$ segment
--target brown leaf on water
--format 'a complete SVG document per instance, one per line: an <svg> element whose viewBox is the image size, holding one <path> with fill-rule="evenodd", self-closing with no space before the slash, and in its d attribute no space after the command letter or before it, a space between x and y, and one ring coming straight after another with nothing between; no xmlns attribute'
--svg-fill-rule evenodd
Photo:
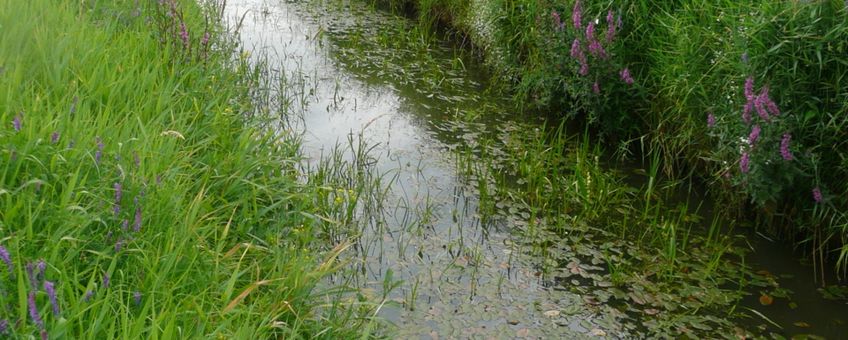
<svg viewBox="0 0 848 340"><path fill-rule="evenodd" d="M801 321L793 323L793 325L794 325L801 328L807 328L811 327L810 324L807 323L802 321Z"/></svg>
<svg viewBox="0 0 848 340"><path fill-rule="evenodd" d="M770 296L766 294L762 294L759 299L759 301L762 305L767 306L772 304L773 302L773 298Z"/></svg>

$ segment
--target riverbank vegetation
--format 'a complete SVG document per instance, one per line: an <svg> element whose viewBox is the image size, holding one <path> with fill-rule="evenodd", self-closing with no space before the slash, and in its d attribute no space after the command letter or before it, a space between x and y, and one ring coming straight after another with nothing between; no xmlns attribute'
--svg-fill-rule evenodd
<svg viewBox="0 0 848 340"><path fill-rule="evenodd" d="M259 70L247 62L220 23L221 4L167 1L32 1L0 1L0 258L0 337L85 338L292 338L309 337L346 338L359 335L372 321L359 315L360 307L342 308L335 300L339 288L321 288L322 279L337 269L336 257L346 248L320 235L327 222L317 202L323 189L304 182L298 169L298 139L276 130L261 113L253 90Z"/></svg>
<svg viewBox="0 0 848 340"><path fill-rule="evenodd" d="M442 25L479 51L492 71L527 109L547 111L556 116L582 121L593 127L620 154L638 153L659 158L661 171L677 178L689 178L702 182L727 217L748 221L757 228L794 241L813 257L819 269L826 265L844 275L848 261L848 225L846 186L848 148L844 139L848 119L848 88L845 84L848 43L848 11L843 1L719 2L582 1L506 1L401 0L381 2L397 9L412 10L424 26Z"/></svg>

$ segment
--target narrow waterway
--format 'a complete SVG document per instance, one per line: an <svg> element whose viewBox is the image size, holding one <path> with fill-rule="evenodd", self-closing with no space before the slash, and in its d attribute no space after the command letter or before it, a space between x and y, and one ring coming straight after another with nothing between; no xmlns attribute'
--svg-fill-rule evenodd
<svg viewBox="0 0 848 340"><path fill-rule="evenodd" d="M540 261L521 248L512 227L526 222L526 212L517 209L489 218L480 212L480 190L469 184L460 167L467 167L456 153L460 149L476 150L485 139L478 137L512 131L540 129L543 120L509 111L504 99L488 94L477 66L446 46L430 45L426 52L384 48L398 45L396 30L412 28L405 20L380 13L357 2L282 1L278 0L233 0L227 4L226 15L237 28L243 45L257 61L263 59L275 70L271 86L289 128L303 134L303 153L311 167L329 159L360 164L374 176L360 181L372 183L368 193L378 204L367 208L369 215L356 223L359 228L340 235L340 239L355 235L357 241L344 256L352 264L351 274L334 277L335 283L356 286L369 300L387 294L378 315L397 326L393 331L397 337L447 338L575 338L602 336L622 338L639 337L645 329L639 320L626 316L635 309L600 305L589 288L567 287L542 278ZM605 280L594 279L607 270L598 266L600 254L589 245L569 251L596 258L573 269L583 278L569 281L584 285L605 287ZM839 334L839 326L829 320L826 334ZM845 311L844 306L828 306L830 313Z"/></svg>

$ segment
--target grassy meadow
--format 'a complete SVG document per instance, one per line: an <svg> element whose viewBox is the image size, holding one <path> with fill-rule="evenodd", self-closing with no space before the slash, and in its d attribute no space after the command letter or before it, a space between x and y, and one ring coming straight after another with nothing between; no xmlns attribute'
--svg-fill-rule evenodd
<svg viewBox="0 0 848 340"><path fill-rule="evenodd" d="M319 281L337 268L335 256L345 249L312 232L330 221L321 218L315 201L320 188L305 184L296 168L298 144L296 138L274 131L252 104L251 87L261 70L251 68L223 29L218 17L221 3L182 1L150 1L0 0L0 261L0 336L97 339L112 338L346 338L360 334L369 321L334 303L332 291L318 286Z"/></svg>

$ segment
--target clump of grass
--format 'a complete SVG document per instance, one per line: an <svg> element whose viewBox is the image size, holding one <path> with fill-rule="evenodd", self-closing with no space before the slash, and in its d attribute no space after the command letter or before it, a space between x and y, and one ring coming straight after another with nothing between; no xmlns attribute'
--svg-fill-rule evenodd
<svg viewBox="0 0 848 340"><path fill-rule="evenodd" d="M343 249L315 236L322 222L314 202L315 188L299 181L296 139L262 128L249 94L258 76L243 58L233 57L233 43L220 31L219 4L186 2L88 1L84 2L35 0L0 2L0 122L0 254L4 262L0 278L0 324L5 335L90 338L206 337L239 338L350 337L371 324L352 309L342 309L316 287L324 276L336 270L335 260ZM322 315L316 306L333 311Z"/></svg>

